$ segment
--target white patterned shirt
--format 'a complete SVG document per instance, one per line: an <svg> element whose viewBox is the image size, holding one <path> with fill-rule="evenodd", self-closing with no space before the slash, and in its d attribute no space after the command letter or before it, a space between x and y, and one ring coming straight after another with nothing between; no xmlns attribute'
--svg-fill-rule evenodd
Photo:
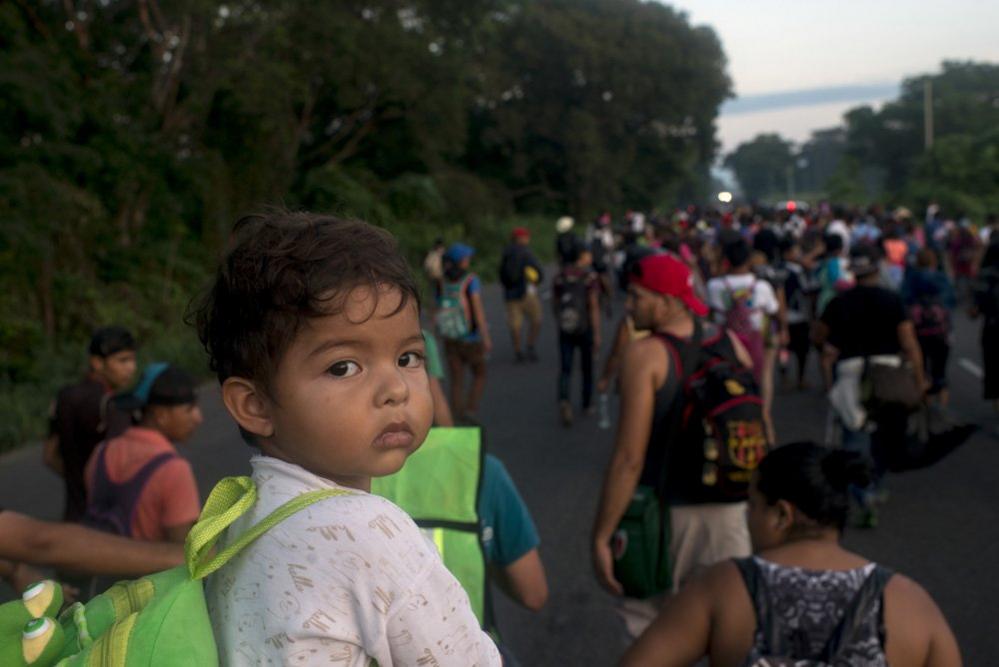
<svg viewBox="0 0 999 667"><path fill-rule="evenodd" d="M206 597L222 665L334 665L342 667L367 667L373 658L382 667L411 665L419 667L501 665L496 646L480 628L464 589L444 566L437 551L402 510L384 498L351 489L350 495L332 497L306 507L269 530L206 581ZM254 508L233 524L220 541L226 544L290 499L313 489L337 488L336 484L292 464L269 457L255 455L251 462L259 496Z"/></svg>

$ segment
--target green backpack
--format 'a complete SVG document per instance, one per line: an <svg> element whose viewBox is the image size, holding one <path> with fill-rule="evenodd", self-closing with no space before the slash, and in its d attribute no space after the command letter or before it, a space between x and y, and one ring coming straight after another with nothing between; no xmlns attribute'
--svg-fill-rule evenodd
<svg viewBox="0 0 999 667"><path fill-rule="evenodd" d="M21 599L0 605L0 665L7 667L48 667L58 663L58 667L218 666L218 653L204 596L202 578L216 571L270 528L309 505L326 498L351 493L340 488L309 491L283 504L217 554L212 549L224 530L256 503L257 490L250 477L232 477L221 480L213 489L198 520L186 538L186 565L134 580L119 582L84 605L78 602L67 608L56 620L55 616L62 604L62 587L48 580L27 589Z"/></svg>
<svg viewBox="0 0 999 667"><path fill-rule="evenodd" d="M441 293L438 300L438 308L434 318L438 331L443 338L451 340L458 340L463 338L471 332L471 317L470 308L467 302L467 289L474 275L468 272L459 282L445 281L442 286Z"/></svg>

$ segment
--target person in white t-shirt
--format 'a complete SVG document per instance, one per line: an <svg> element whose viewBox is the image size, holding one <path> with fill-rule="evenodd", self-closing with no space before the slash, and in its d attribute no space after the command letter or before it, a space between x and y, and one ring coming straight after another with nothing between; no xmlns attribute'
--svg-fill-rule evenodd
<svg viewBox="0 0 999 667"><path fill-rule="evenodd" d="M214 283L195 312L199 334L222 384L222 399L246 439L261 451L250 460L259 496L253 508L230 527L219 546L223 548L285 502L310 490L334 488L349 491L302 509L269 530L206 581L206 597L222 665L340 665L351 667L418 665L501 665L500 652L481 629L464 590L443 564L435 547L404 512L386 499L369 494L371 478L395 473L424 439L432 422L433 406L424 356L417 288L393 238L383 230L361 222L303 213L275 213L237 221L233 241Z"/></svg>
<svg viewBox="0 0 999 667"><path fill-rule="evenodd" d="M752 294L749 304L751 311L751 320L754 328L762 333L769 322L778 312L779 304L773 288L768 281L760 279L751 271L750 262L751 252L747 244L742 240L725 245L723 250L729 270L725 275L710 279L707 284L708 304L712 310L714 319L719 323L724 323L727 311L731 304L731 293L751 288Z"/></svg>
<svg viewBox="0 0 999 667"><path fill-rule="evenodd" d="M825 234L834 234L842 239L844 254L848 254L851 245L852 235L853 215L849 214L842 218L837 218L830 222L825 230Z"/></svg>
<svg viewBox="0 0 999 667"><path fill-rule="evenodd" d="M771 417L773 390L774 356L766 354L766 347L778 333L776 321L780 306L774 289L768 281L757 277L751 270L751 249L743 238L725 243L722 250L727 270L726 274L710 279L707 285L708 303L715 321L732 329L749 352L759 382L764 406L764 418L771 443L775 442L775 433ZM735 304L742 302L749 310L749 327L742 331L730 318Z"/></svg>

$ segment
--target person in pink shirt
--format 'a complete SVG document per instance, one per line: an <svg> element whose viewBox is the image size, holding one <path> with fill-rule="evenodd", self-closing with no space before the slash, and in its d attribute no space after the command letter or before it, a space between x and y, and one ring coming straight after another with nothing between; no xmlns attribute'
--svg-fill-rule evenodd
<svg viewBox="0 0 999 667"><path fill-rule="evenodd" d="M157 362L147 368L134 392L122 401L127 408L135 409L139 417L136 424L117 437L100 445L89 460L85 473L88 497L87 509L83 520L86 525L139 540L183 542L189 530L200 514L201 505L196 482L189 462L178 454L174 444L186 441L202 421L202 415L197 403L194 380L181 369Z"/></svg>

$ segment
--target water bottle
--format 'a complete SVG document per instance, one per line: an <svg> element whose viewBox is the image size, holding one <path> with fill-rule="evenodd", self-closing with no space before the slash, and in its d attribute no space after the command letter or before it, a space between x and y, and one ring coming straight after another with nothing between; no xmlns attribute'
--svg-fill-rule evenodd
<svg viewBox="0 0 999 667"><path fill-rule="evenodd" d="M599 413L598 426L601 429L609 429L611 425L609 398L608 393L601 393L598 397L598 409Z"/></svg>

